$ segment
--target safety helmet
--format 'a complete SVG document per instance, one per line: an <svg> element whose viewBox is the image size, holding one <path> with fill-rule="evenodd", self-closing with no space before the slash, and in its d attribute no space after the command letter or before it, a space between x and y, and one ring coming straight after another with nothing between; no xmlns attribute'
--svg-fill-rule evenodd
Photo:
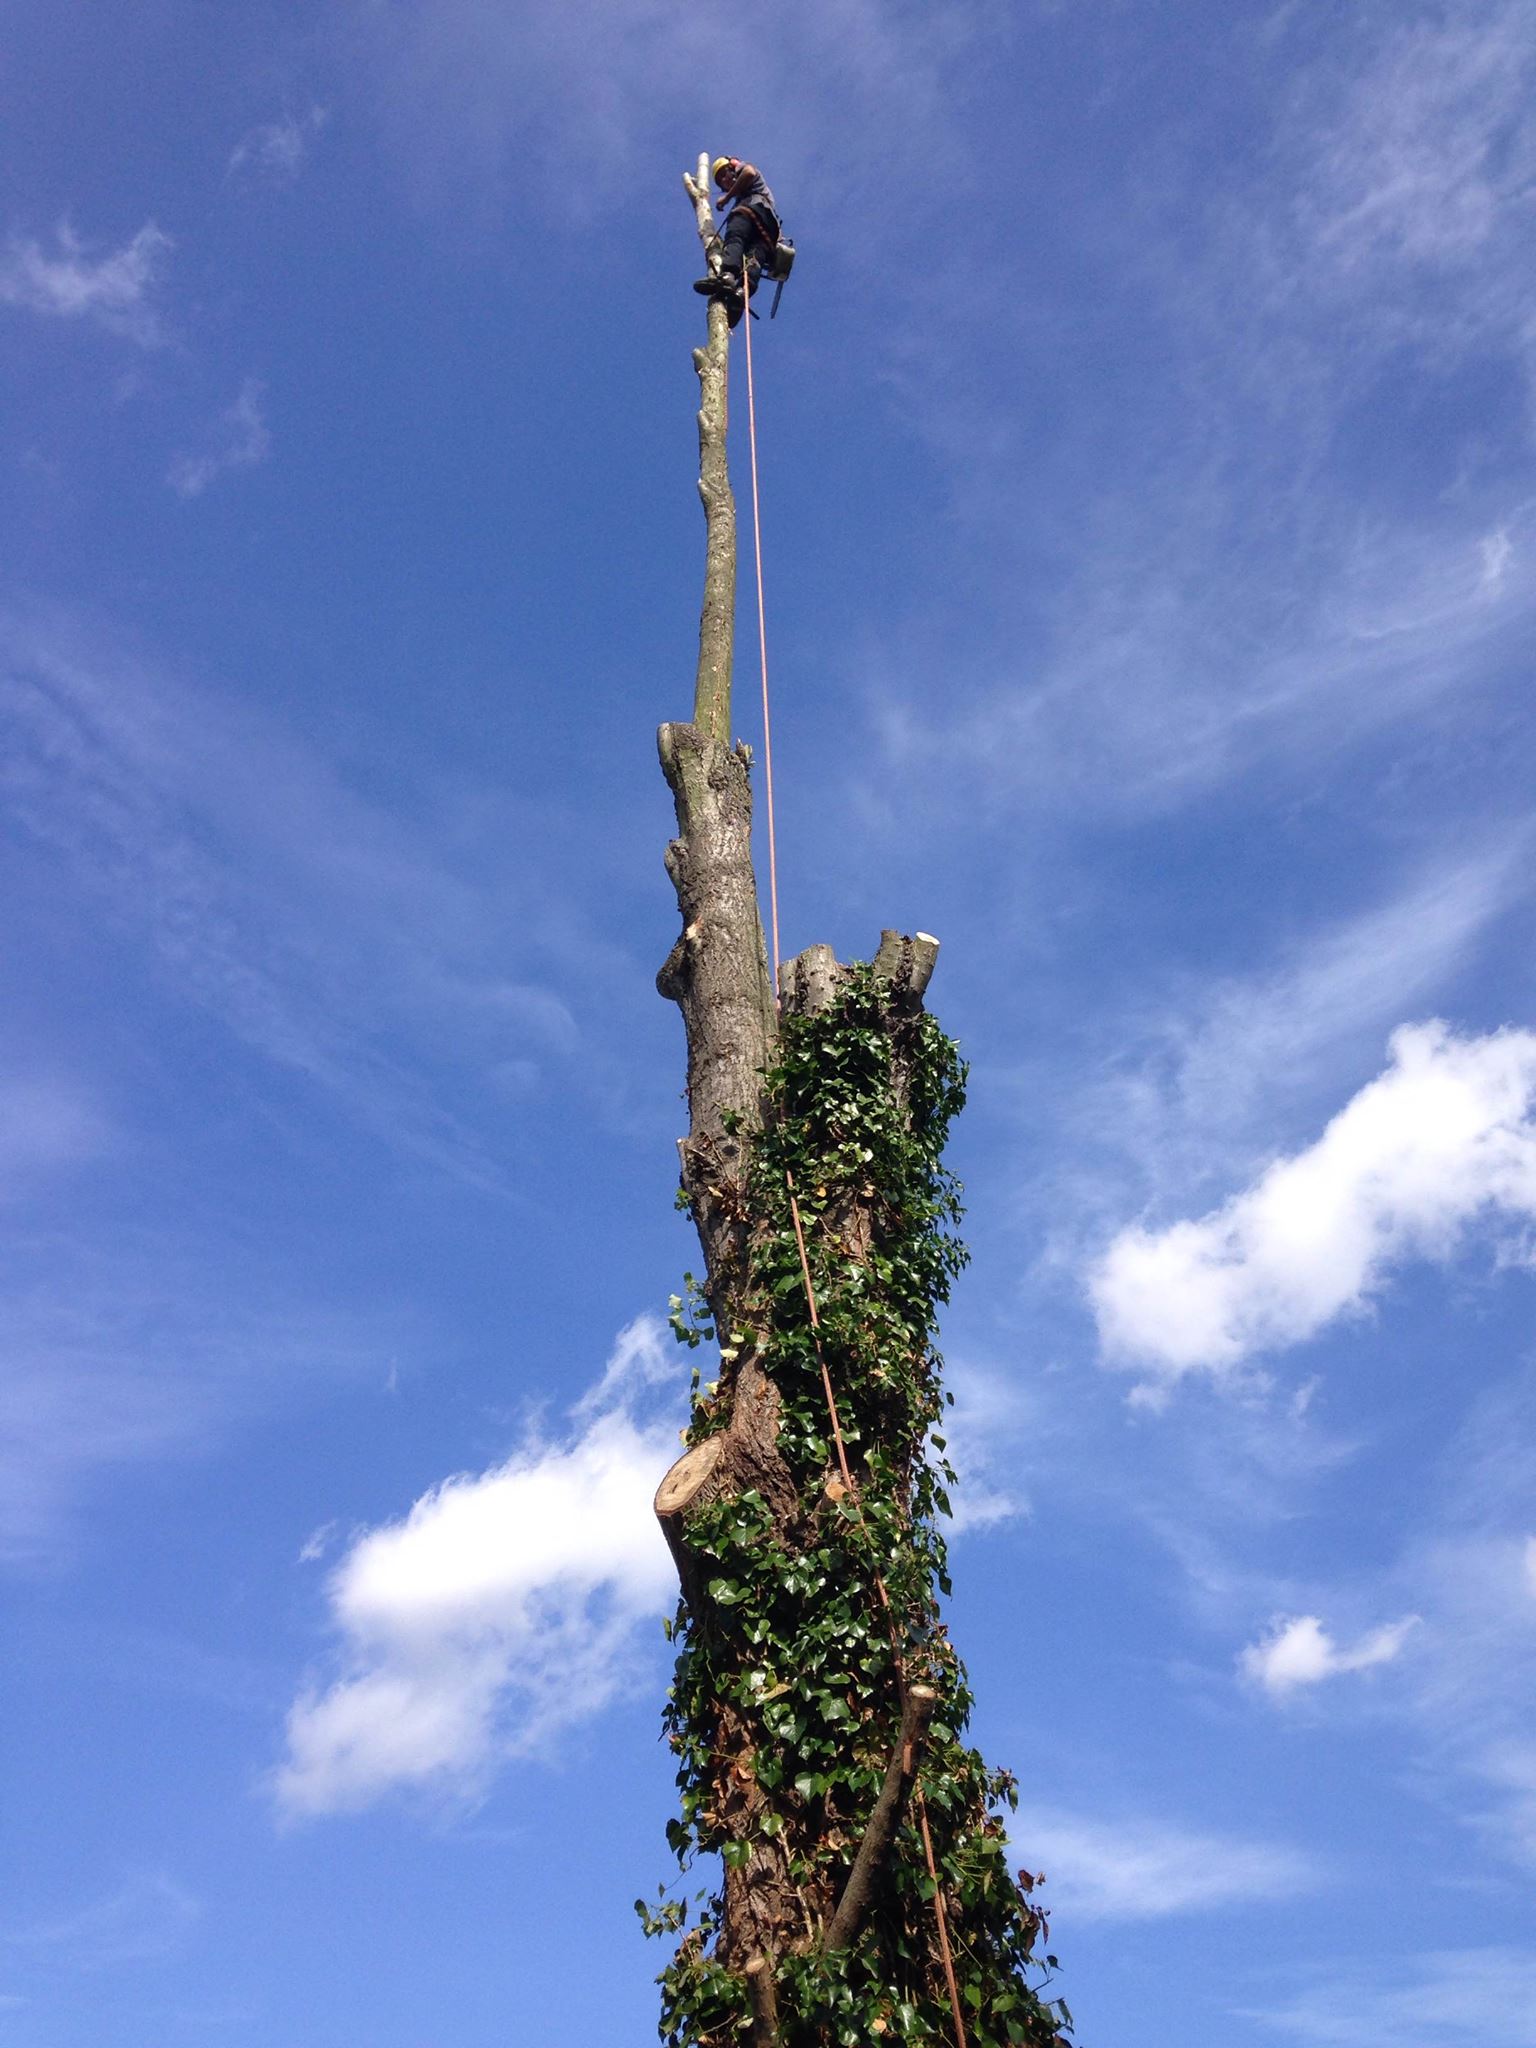
<svg viewBox="0 0 1536 2048"><path fill-rule="evenodd" d="M733 169L738 166L739 160L733 157L719 156L714 159L711 167L713 179L717 186L724 187Z"/></svg>

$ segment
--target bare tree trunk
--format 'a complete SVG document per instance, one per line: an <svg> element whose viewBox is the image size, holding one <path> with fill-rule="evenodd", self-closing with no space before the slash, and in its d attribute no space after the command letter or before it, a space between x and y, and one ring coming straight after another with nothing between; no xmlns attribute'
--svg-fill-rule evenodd
<svg viewBox="0 0 1536 2048"><path fill-rule="evenodd" d="M727 461L729 327L726 307L720 299L709 300L707 346L694 350L693 361L699 380L700 495L706 514L706 563L693 722L700 732L722 746L729 745L736 567L736 514ZM696 176L684 175L684 185L694 203L699 234L710 270L719 271L719 243L710 206L707 155L699 156Z"/></svg>

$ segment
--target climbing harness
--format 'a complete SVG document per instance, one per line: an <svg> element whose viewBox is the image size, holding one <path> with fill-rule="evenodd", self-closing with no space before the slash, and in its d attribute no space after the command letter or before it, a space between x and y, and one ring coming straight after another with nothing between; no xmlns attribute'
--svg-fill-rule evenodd
<svg viewBox="0 0 1536 2048"><path fill-rule="evenodd" d="M750 464L764 746L766 816L769 862L772 983L777 1003L780 957L774 792L752 346L750 317L743 322L746 356ZM785 1180L814 1350L819 1369L840 1476L861 1530L868 1535L859 1488L849 1462L831 1375L823 1352L818 1309L801 1215L791 1170L786 1165ZM914 1772L913 1794L932 1897L939 1946L955 2031L956 2048L968 2048L953 1960L947 1912L936 1867L920 1773ZM899 1691L905 1700L907 1679L896 1619L883 1576L877 1569L871 1579L887 1621ZM790 243L789 260L778 280L780 293L795 255ZM750 316L751 280L744 275L744 303Z"/></svg>

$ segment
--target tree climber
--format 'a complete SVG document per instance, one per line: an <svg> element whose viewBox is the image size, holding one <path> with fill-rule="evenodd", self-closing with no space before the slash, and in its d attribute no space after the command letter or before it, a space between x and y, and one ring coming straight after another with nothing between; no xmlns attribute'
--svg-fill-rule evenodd
<svg viewBox="0 0 1536 2048"><path fill-rule="evenodd" d="M732 329L740 321L747 293L754 292L763 272L776 278L787 274L788 264L781 265L781 250L789 251L771 193L756 167L734 157L716 157L711 172L721 195L718 205L728 208L720 240L720 268L695 282L695 291L723 299Z"/></svg>

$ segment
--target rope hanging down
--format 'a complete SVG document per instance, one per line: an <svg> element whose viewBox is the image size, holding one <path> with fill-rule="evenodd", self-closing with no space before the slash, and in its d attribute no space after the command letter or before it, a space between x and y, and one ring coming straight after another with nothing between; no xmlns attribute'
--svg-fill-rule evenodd
<svg viewBox="0 0 1536 2048"><path fill-rule="evenodd" d="M773 986L777 1002L780 960L774 794L755 408L751 334L751 273L744 267L743 280L750 462L763 726ZM785 1179L812 1335L842 1481L862 1530L867 1533L860 1492L849 1464L831 1377L822 1349L818 1310L798 1201L791 1172L786 1168ZM932 1899L938 1938L958 2048L968 2046L953 1963L946 1908L937 1871L920 1774L914 1774L913 1792L928 1877L934 1888ZM904 1699L908 1683L895 1619L882 1573L875 1572L872 1579L890 1631L898 1684Z"/></svg>
<svg viewBox="0 0 1536 2048"><path fill-rule="evenodd" d="M772 963L772 985L776 1002L779 976L779 932L773 772L763 573L751 329L752 322L750 265L743 269L744 317L742 324L745 338L754 543L764 745L766 812L769 865Z"/></svg>

